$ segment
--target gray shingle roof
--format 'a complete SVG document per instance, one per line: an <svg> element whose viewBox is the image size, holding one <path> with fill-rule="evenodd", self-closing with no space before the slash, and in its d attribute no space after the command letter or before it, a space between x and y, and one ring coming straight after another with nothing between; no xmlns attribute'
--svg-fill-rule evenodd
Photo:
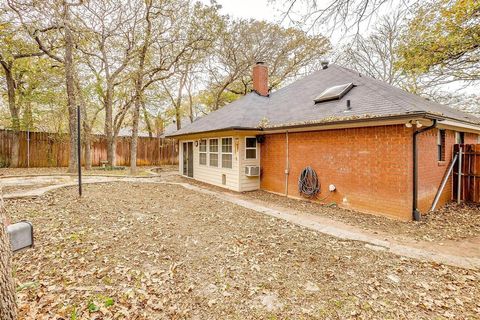
<svg viewBox="0 0 480 320"><path fill-rule="evenodd" d="M275 92L271 93L269 97L262 97L255 93L250 93L218 110L203 117L175 132L170 136L175 136L202 132L235 129L249 129L286 127L296 125L322 123L338 121L342 119L371 118L397 116L421 113L425 113L475 124L480 124L480 118L427 100L421 97L407 92L375 79L361 75L357 72L332 64L326 69L317 71ZM353 82L355 86L340 100L322 102L315 104L314 100L321 92L330 87L343 84ZM351 111L346 112L346 100L351 100Z"/></svg>

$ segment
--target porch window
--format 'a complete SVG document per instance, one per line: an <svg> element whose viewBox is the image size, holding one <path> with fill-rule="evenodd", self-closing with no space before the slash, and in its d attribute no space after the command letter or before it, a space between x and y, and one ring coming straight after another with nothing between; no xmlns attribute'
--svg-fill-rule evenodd
<svg viewBox="0 0 480 320"><path fill-rule="evenodd" d="M445 161L445 142L446 132L444 129L440 129L438 132L437 141L438 159L438 161Z"/></svg>
<svg viewBox="0 0 480 320"><path fill-rule="evenodd" d="M232 138L222 138L222 168L232 168L233 151L232 142Z"/></svg>
<svg viewBox="0 0 480 320"><path fill-rule="evenodd" d="M248 137L246 138L245 157L247 159L256 159L257 157L257 141L255 137Z"/></svg>
<svg viewBox="0 0 480 320"><path fill-rule="evenodd" d="M209 139L209 165L213 167L218 167L218 139Z"/></svg>
<svg viewBox="0 0 480 320"><path fill-rule="evenodd" d="M206 139L202 139L199 143L199 164L202 165L206 165L207 163L207 141Z"/></svg>

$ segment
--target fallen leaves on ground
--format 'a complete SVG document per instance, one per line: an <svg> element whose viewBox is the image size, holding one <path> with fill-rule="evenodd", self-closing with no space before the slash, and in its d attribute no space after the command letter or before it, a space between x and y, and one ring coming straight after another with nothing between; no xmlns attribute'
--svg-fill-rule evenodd
<svg viewBox="0 0 480 320"><path fill-rule="evenodd" d="M277 204L281 206L299 211L322 216L341 221L351 225L361 227L368 230L391 233L391 230L395 230L395 235L406 236L417 240L428 241L458 240L462 239L480 237L480 206L475 204L459 204L451 203L436 211L427 214L423 216L423 221L419 222L404 222L384 217L361 213L356 211L326 206L319 203L303 200L292 199L263 191L246 192L245 195L251 198Z"/></svg>
<svg viewBox="0 0 480 320"><path fill-rule="evenodd" d="M36 247L14 255L14 262L21 318L29 319L287 319L328 318L332 319L411 318L419 319L444 318L476 318L480 312L480 272L402 258L380 251L368 250L362 243L340 240L266 216L207 195L189 191L179 186L119 182L84 186L84 197L79 199L74 188L60 189L35 200L7 200L7 207L14 220L30 219L35 227Z"/></svg>

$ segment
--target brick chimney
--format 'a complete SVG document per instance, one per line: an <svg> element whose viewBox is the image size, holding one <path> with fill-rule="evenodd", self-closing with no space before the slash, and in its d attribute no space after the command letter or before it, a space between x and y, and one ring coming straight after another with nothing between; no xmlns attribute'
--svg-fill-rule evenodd
<svg viewBox="0 0 480 320"><path fill-rule="evenodd" d="M257 62L255 66L253 68L253 90L258 94L266 97L269 95L268 74L268 69L264 62Z"/></svg>

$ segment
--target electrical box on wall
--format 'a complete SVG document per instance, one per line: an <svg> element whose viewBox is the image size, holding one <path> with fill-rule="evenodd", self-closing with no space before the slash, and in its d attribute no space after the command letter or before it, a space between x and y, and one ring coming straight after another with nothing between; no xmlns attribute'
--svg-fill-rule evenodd
<svg viewBox="0 0 480 320"><path fill-rule="evenodd" d="M245 175L251 177L256 177L260 175L260 167L258 166L245 166Z"/></svg>

